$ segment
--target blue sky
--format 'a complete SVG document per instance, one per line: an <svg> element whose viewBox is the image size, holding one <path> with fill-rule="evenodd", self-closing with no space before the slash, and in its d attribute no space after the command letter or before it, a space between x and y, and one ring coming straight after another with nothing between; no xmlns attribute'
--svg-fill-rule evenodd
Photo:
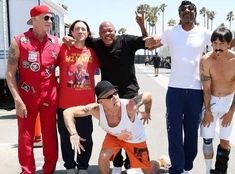
<svg viewBox="0 0 235 174"><path fill-rule="evenodd" d="M171 19L178 21L179 19L177 10L182 0L55 0L53 1L67 5L69 9L69 11L66 17L68 20L73 21L79 19L85 20L89 25L92 31L97 38L98 34L98 29L99 25L102 21L107 20L112 21L117 31L122 27L126 28L128 34L139 35L141 34L138 26L135 21L135 14L134 12L139 4L148 4L151 6L159 6L163 3L167 4L165 12L165 23ZM235 0L191 0L196 4L198 11L197 21L203 26L203 16L199 15L199 11L204 5L207 9L216 13L213 24L213 29L214 29L223 22L229 28L229 24L226 18L228 11L233 11L235 15ZM161 15L157 24L157 29L159 34L161 34ZM231 29L235 31L235 22L233 20Z"/></svg>

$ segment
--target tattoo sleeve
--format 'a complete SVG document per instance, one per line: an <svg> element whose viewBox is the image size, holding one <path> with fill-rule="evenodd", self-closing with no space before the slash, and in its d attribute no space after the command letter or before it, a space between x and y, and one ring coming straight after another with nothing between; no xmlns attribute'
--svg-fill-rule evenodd
<svg viewBox="0 0 235 174"><path fill-rule="evenodd" d="M96 109L97 107L98 109L98 105L97 104L93 105L95 104L89 104L84 106L80 109L84 112L84 114L90 115L92 110Z"/></svg>
<svg viewBox="0 0 235 174"><path fill-rule="evenodd" d="M203 60L201 60L200 65L200 78L202 82L211 80L212 79L211 75L209 75L205 74L205 68L204 70Z"/></svg>
<svg viewBox="0 0 235 174"><path fill-rule="evenodd" d="M143 105L143 101L142 98L143 94L141 94L137 96L132 100L134 100L138 108L142 105Z"/></svg>
<svg viewBox="0 0 235 174"><path fill-rule="evenodd" d="M87 113L88 112L92 110L92 107L90 106L86 106L88 105L85 106L82 108L83 112Z"/></svg>
<svg viewBox="0 0 235 174"><path fill-rule="evenodd" d="M202 77L200 77L202 82L211 80L212 79L211 76L206 75L203 73L202 72L200 76Z"/></svg>
<svg viewBox="0 0 235 174"><path fill-rule="evenodd" d="M9 48L8 57L8 64L12 65L16 65L18 62L18 57L16 56L16 52L15 48L11 45Z"/></svg>
<svg viewBox="0 0 235 174"><path fill-rule="evenodd" d="M141 94L137 96L132 100L134 100L138 108L140 108L144 103L145 108L145 112L148 113L150 113L152 100L150 99L145 95L143 97L143 94Z"/></svg>
<svg viewBox="0 0 235 174"><path fill-rule="evenodd" d="M208 101L204 103L205 107L205 110L211 112L211 106L210 102L211 94L211 89L208 89L208 90L204 92L204 99L206 97Z"/></svg>

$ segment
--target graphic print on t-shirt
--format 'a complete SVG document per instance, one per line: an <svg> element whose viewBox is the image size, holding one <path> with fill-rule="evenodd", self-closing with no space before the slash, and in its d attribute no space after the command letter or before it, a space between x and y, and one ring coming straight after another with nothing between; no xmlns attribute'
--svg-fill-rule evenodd
<svg viewBox="0 0 235 174"><path fill-rule="evenodd" d="M83 56L82 62L79 58L75 63L70 62L73 64L71 64L68 66L67 75L68 76L67 87L74 88L77 90L84 89L90 89L90 85L91 85L89 74L86 70L87 68L85 67L86 65L89 61L89 57L88 56L85 60Z"/></svg>

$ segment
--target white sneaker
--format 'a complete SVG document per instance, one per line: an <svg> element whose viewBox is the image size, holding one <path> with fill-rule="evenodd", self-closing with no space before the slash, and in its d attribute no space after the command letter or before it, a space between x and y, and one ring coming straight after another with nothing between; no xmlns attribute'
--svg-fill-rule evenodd
<svg viewBox="0 0 235 174"><path fill-rule="evenodd" d="M138 174L137 169L135 168L129 168L131 169L127 169L126 172L128 174Z"/></svg>
<svg viewBox="0 0 235 174"><path fill-rule="evenodd" d="M189 174L189 171L186 171L184 170L183 174Z"/></svg>
<svg viewBox="0 0 235 174"><path fill-rule="evenodd" d="M67 169L66 172L66 174L77 174L78 170L77 172L77 169Z"/></svg>
<svg viewBox="0 0 235 174"><path fill-rule="evenodd" d="M110 174L121 174L122 170L122 167L116 167L114 166L112 170L112 173Z"/></svg>

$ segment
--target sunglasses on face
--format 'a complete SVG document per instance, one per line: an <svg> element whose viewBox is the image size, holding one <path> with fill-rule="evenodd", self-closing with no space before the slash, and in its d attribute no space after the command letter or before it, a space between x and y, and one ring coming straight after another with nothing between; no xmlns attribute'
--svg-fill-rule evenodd
<svg viewBox="0 0 235 174"><path fill-rule="evenodd" d="M46 16L44 16L44 17L44 21L48 21L50 19L53 23L54 17Z"/></svg>
<svg viewBox="0 0 235 174"><path fill-rule="evenodd" d="M113 96L118 94L118 91L115 91L115 92L111 94L106 97L99 98L102 99L111 99Z"/></svg>
<svg viewBox="0 0 235 174"><path fill-rule="evenodd" d="M181 9L182 12L186 11L188 9L190 11L194 11L194 6L190 5L186 6L182 6Z"/></svg>

